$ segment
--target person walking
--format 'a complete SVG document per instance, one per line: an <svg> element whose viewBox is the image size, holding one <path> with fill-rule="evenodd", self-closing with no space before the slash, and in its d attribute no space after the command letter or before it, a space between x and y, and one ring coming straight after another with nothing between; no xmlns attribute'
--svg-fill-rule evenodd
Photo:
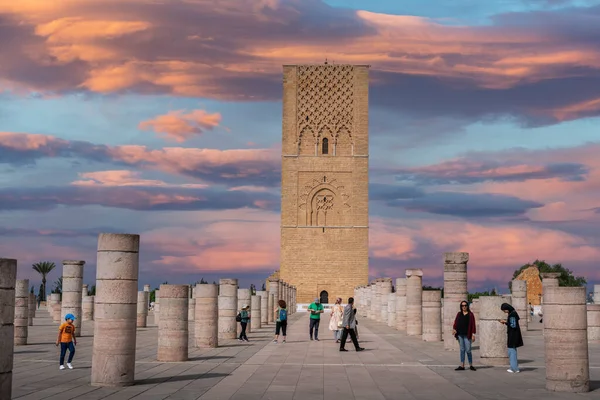
<svg viewBox="0 0 600 400"><path fill-rule="evenodd" d="M287 312L286 303L284 300L278 300L278 307L275 311L276 326L275 337L273 341L274 343L278 343L279 336L281 330L283 338L282 343L286 343L287 316Z"/></svg>
<svg viewBox="0 0 600 400"><path fill-rule="evenodd" d="M329 329L333 332L336 343L340 342L342 331L342 327L343 313L344 309L341 304L342 302L342 298L337 298L335 303L332 307L330 316Z"/></svg>
<svg viewBox="0 0 600 400"><path fill-rule="evenodd" d="M517 348L524 345L519 323L520 317L514 308L509 303L503 303L501 306L501 310L507 314L507 319L498 321L506 325L507 329L507 344L510 366L507 372L512 373L519 373L520 371L518 365Z"/></svg>
<svg viewBox="0 0 600 400"><path fill-rule="evenodd" d="M348 299L348 303L344 309L343 316L342 324L343 328L342 336L340 340L340 347L339 351L342 352L349 351L345 349L345 344L349 334L355 347L356 352L363 351L365 348L360 347L358 341L356 337L355 329L356 325L355 316L355 310L353 306L354 300L355 298L351 297Z"/></svg>
<svg viewBox="0 0 600 400"><path fill-rule="evenodd" d="M238 340L240 341L244 341L249 342L248 337L247 339L246 331L247 325L250 320L251 317L249 312L248 311L249 306L246 304L244 304L238 315L240 321L241 327L241 332Z"/></svg>
<svg viewBox="0 0 600 400"><path fill-rule="evenodd" d="M470 367L468 368L473 371L477 371L473 365L472 352L472 344L475 340L476 330L476 323L474 315L471 311L467 301L462 301L460 304L460 310L457 314L453 326L453 334L459 343L460 349L460 357L461 365L454 370L458 371L465 370L465 355L467 356Z"/></svg>
<svg viewBox="0 0 600 400"><path fill-rule="evenodd" d="M59 367L60 371L65 369L64 361L67 349L69 350L69 357L67 363L68 369L74 369L71 363L74 357L75 351L76 342L75 331L76 329L73 323L76 318L74 315L69 313L65 317L65 322L60 325L56 345L61 347L60 352Z"/></svg>
<svg viewBox="0 0 600 400"><path fill-rule="evenodd" d="M318 337L318 333L320 322L320 317L324 310L324 306L320 302L319 298L316 298L314 302L309 305L308 310L310 314L310 321L309 330L310 340L313 340L313 330L314 332L314 340L319 341Z"/></svg>

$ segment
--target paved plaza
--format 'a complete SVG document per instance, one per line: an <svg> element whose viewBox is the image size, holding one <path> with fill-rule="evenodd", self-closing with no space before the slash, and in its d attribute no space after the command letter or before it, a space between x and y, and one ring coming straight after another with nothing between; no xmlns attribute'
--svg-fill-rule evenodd
<svg viewBox="0 0 600 400"><path fill-rule="evenodd" d="M360 341L365 351L356 354L350 342L346 347L349 351L341 354L328 329L328 317L321 322L320 341L308 341L308 314L298 313L291 316L287 344L271 343L274 328L270 326L249 334L250 343L241 343L236 340L225 341L218 349L195 349L190 346L190 362L164 363L156 361L157 326L138 329L136 374L136 385L123 388L99 388L90 386L93 323L84 323L83 336L79 338L73 370L58 370L58 349L55 345L57 324L53 324L46 310L38 310L33 327L29 327L29 345L15 348L13 399L25 400L42 399L115 399L183 399L272 399L276 400L293 399L310 400L315 399L429 399L528 399L600 399L600 343L590 344L590 373L592 392L584 394L551 393L545 390L545 377L541 324L533 322L533 331L524 332L525 346L519 350L521 374L508 374L506 368L479 366L478 346L475 341L474 354L477 371L453 371L458 364L458 353L444 352L442 343L424 343L420 339L406 336L382 324L363 318L359 321ZM194 333L190 323L190 337Z"/></svg>

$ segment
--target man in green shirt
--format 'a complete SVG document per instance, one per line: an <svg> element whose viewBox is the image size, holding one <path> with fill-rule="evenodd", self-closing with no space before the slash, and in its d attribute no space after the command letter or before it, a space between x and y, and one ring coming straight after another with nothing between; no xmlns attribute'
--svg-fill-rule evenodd
<svg viewBox="0 0 600 400"><path fill-rule="evenodd" d="M310 326L309 328L310 340L313 340L313 329L314 331L314 340L319 341L318 336L318 332L320 321L320 315L324 312L324 308L320 301L317 297L314 302L309 305L308 310L310 314Z"/></svg>

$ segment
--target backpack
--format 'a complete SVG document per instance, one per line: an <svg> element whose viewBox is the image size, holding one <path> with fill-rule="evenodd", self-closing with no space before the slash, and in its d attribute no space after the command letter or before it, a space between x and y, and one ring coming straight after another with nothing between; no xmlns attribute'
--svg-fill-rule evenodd
<svg viewBox="0 0 600 400"><path fill-rule="evenodd" d="M236 316L236 322L240 322L242 321L241 314L242 313L238 313Z"/></svg>
<svg viewBox="0 0 600 400"><path fill-rule="evenodd" d="M286 321L287 319L287 310L285 309L280 309L279 312L279 320L282 321Z"/></svg>

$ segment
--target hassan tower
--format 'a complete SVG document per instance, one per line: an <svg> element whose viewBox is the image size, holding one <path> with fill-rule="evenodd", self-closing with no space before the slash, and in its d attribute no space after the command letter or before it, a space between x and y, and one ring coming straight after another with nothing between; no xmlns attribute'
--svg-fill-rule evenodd
<svg viewBox="0 0 600 400"><path fill-rule="evenodd" d="M334 303L336 297L341 297L344 303L353 295L355 286L368 284L368 162L369 146L368 123L368 65L324 64L314 65L284 65L283 88L282 166L281 239L281 254L279 278L297 287L297 303L310 303L318 296L323 303Z"/></svg>

